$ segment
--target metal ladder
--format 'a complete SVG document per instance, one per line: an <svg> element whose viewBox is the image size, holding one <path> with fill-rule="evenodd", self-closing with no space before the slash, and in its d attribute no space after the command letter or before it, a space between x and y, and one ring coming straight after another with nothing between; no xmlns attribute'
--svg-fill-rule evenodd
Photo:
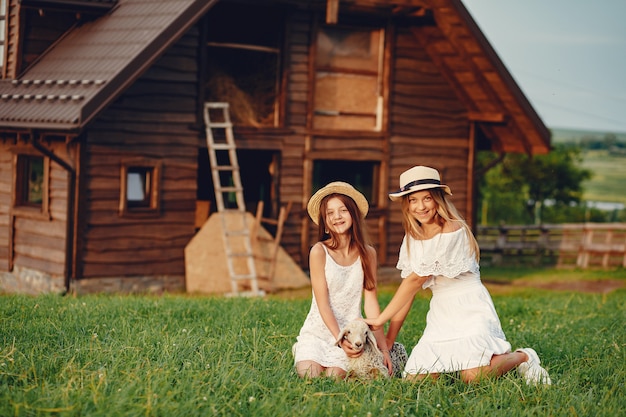
<svg viewBox="0 0 626 417"><path fill-rule="evenodd" d="M229 295L264 295L263 291L259 290L254 254L251 242L251 235L247 217L233 131L229 113L229 102L205 102L204 107L204 120L206 128L207 144L218 214L221 218L222 224L222 234L230 278L232 291ZM242 288L247 282L249 286L249 291ZM229 204L225 206L225 195Z"/></svg>

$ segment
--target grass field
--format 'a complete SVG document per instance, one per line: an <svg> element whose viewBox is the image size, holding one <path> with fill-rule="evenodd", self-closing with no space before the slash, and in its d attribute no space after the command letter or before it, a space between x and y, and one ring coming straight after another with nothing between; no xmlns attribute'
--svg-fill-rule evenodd
<svg viewBox="0 0 626 417"><path fill-rule="evenodd" d="M584 154L583 167L593 172L593 176L590 180L583 182L584 192L584 200L591 201L605 201L622 203L626 205L626 193L623 186L626 182L626 157L609 155L607 151L586 151Z"/></svg>
<svg viewBox="0 0 626 417"><path fill-rule="evenodd" d="M551 387L526 386L514 371L500 379L466 386L452 374L435 382L409 383L399 379L369 382L298 379L292 369L291 347L310 306L310 295L270 296L261 299L196 297L181 295L147 296L84 296L80 297L0 295L0 416L8 416L286 416L524 416L626 416L626 329L626 289L600 295L527 289L492 295L506 334L513 347L535 347L554 382ZM425 291L416 300L399 339L410 350L422 333L429 296ZM549 271L520 270L514 277L507 270L484 271L492 279L554 279ZM601 279L625 279L623 270L602 274ZM384 306L393 294L388 289L379 295Z"/></svg>
<svg viewBox="0 0 626 417"><path fill-rule="evenodd" d="M585 151L583 155L583 167L593 172L593 177L589 180L583 183L585 189L583 200L590 201L599 201L614 202L626 204L626 193L623 188L626 181L626 157L622 156L610 155L607 150L593 150L591 151ZM560 129L551 129L552 133L552 143L556 144L563 143L578 143L585 138L591 138L602 139L610 132L601 132L585 131L569 129ZM621 133L612 132L616 140L623 143L626 142L626 133Z"/></svg>

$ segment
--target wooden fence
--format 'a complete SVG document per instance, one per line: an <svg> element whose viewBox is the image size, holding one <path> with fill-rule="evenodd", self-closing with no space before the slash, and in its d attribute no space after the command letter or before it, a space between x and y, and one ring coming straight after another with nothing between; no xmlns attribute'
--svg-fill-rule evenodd
<svg viewBox="0 0 626 417"><path fill-rule="evenodd" d="M530 226L516 226L512 225L496 226L478 226L476 235L481 251L481 265L515 265L554 266L562 268L605 268L626 267L626 223L577 223Z"/></svg>

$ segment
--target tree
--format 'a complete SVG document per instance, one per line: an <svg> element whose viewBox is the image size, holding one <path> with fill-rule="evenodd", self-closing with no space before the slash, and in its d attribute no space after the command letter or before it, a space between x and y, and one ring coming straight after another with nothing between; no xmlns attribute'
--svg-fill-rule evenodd
<svg viewBox="0 0 626 417"><path fill-rule="evenodd" d="M582 182L590 178L592 173L588 170L581 167L582 158L580 149L557 145L548 154L531 157L521 154L506 154L501 162L484 175L479 186L481 200L484 208L484 204L496 207L500 206L510 211L491 213L490 217L498 220L516 223L520 222L525 223L529 219L535 224L542 224L544 205L548 202L556 206L563 205L567 206L576 205L581 201L583 192ZM495 158L492 153L486 155L481 153L478 159L478 167L486 166L490 158ZM525 211L525 215L519 215L520 207ZM511 215L518 213L516 218L511 219ZM507 209L504 202L510 203ZM482 224L486 223L483 217Z"/></svg>

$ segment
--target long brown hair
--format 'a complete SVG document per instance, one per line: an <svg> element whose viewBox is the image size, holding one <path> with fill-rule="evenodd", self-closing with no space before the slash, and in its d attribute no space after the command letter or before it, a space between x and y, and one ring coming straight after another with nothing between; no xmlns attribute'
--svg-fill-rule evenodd
<svg viewBox="0 0 626 417"><path fill-rule="evenodd" d="M329 239L334 243L326 246L332 249L336 249L338 242L335 232L331 230L327 230L326 221L327 204L330 199L334 197L340 199L347 209L352 219L352 226L350 229L350 248L355 247L360 255L361 263L364 274L364 280L363 287L367 290L372 290L376 288L376 281L373 272L375 268L376 259L372 259L367 249L370 244L366 224L354 200L344 194L336 193L324 197L320 203L318 226L318 241L324 241Z"/></svg>
<svg viewBox="0 0 626 417"><path fill-rule="evenodd" d="M442 228L446 222L456 222L464 229L468 237L470 244L470 253L474 255L478 262L480 258L480 251L479 246L473 233L463 218L458 212L456 208L447 195L441 188L433 188L428 190L437 206L435 220ZM415 239L424 239L423 230L420 222L415 219L411 214L409 208L409 196L413 193L404 196L402 200L402 221L405 232Z"/></svg>

